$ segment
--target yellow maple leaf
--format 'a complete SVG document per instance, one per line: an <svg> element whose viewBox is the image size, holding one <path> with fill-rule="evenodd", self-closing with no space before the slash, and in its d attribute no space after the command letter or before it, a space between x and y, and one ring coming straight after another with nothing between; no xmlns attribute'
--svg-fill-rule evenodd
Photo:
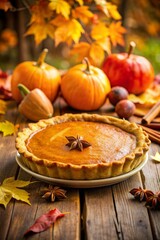
<svg viewBox="0 0 160 240"><path fill-rule="evenodd" d="M121 18L121 16L117 9L117 6L115 4L108 2L104 0L95 0L96 4L97 4L99 9L108 17L111 17L116 20L120 20Z"/></svg>
<svg viewBox="0 0 160 240"><path fill-rule="evenodd" d="M100 45L99 45L95 42L90 45L89 57L90 63L98 67L101 66L101 65L104 60L105 54L104 55L104 50L102 49Z"/></svg>
<svg viewBox="0 0 160 240"><path fill-rule="evenodd" d="M17 126L16 126L12 123L8 121L4 121L6 122L0 122L0 132L4 133L3 134L3 136L7 136L10 135L15 134L17 130Z"/></svg>
<svg viewBox="0 0 160 240"><path fill-rule="evenodd" d="M90 7L86 6L79 6L72 10L72 16L73 18L81 20L83 23L87 24L92 17L93 17L93 13L87 9Z"/></svg>
<svg viewBox="0 0 160 240"><path fill-rule="evenodd" d="M99 22L99 23L93 26L91 33L91 37L96 40L98 40L109 36L109 31L108 27L106 27L105 23L101 22Z"/></svg>
<svg viewBox="0 0 160 240"><path fill-rule="evenodd" d="M75 19L70 19L68 20L67 20L62 24L55 30L55 45L57 46L59 43L64 42L68 43L69 46L73 41L76 43L78 43L81 36L81 35L84 31L80 23Z"/></svg>
<svg viewBox="0 0 160 240"><path fill-rule="evenodd" d="M7 105L5 101L1 100L0 101L0 114L5 114L7 107Z"/></svg>
<svg viewBox="0 0 160 240"><path fill-rule="evenodd" d="M41 24L34 22L28 29L25 34L26 35L31 35L33 34L35 39L36 45L37 45L49 36L53 39L54 37L55 29L52 23L51 22L47 22L43 21L45 22L41 22Z"/></svg>
<svg viewBox="0 0 160 240"><path fill-rule="evenodd" d="M126 29L125 28L121 26L121 22L119 21L117 22L113 22L109 25L108 29L109 27L109 34L111 41L114 47L115 46L118 44L122 46L124 46L124 41L122 33L123 35L126 31Z"/></svg>
<svg viewBox="0 0 160 240"><path fill-rule="evenodd" d="M29 181L15 180L14 177L10 177L10 178L5 179L1 185L0 186L0 204L4 205L5 209L11 198L12 198L28 203L30 205L31 205L29 199L29 193L26 191L22 189L18 189L21 188L28 186L31 182Z"/></svg>
<svg viewBox="0 0 160 240"><path fill-rule="evenodd" d="M121 16L117 9L117 6L116 5L109 2L107 2L106 5L107 11L108 9L109 14L112 18L116 20L120 20L121 18Z"/></svg>
<svg viewBox="0 0 160 240"><path fill-rule="evenodd" d="M49 6L49 7L51 10L55 10L57 14L61 14L67 19L69 18L70 10L71 7L66 1L62 0L48 0L50 1Z"/></svg>
<svg viewBox="0 0 160 240"><path fill-rule="evenodd" d="M158 162L160 162L160 153L158 152L156 152L155 156L151 156L152 159Z"/></svg>
<svg viewBox="0 0 160 240"><path fill-rule="evenodd" d="M105 38L102 38L96 41L95 43L99 45L100 47L101 45L101 48L109 54L111 54L111 43L109 38L107 37L103 37Z"/></svg>

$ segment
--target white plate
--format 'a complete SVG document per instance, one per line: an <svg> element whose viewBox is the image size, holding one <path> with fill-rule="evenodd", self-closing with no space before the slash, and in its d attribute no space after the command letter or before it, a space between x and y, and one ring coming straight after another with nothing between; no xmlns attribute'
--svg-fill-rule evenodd
<svg viewBox="0 0 160 240"><path fill-rule="evenodd" d="M69 180L63 179L53 178L38 174L39 173L34 172L24 165L24 164L21 159L21 157L19 153L17 153L16 158L17 164L26 172L39 180L49 183L54 184L65 187L80 188L92 188L106 186L112 185L123 181L135 174L142 169L147 162L148 160L148 153L146 156L144 160L138 167L131 171L122 175L121 175L114 177L102 179L94 180Z"/></svg>

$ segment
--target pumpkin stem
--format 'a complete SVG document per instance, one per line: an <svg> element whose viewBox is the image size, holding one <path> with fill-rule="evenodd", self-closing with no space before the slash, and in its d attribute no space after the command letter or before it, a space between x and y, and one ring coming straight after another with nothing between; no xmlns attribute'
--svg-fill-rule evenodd
<svg viewBox="0 0 160 240"><path fill-rule="evenodd" d="M45 48L40 55L36 64L36 65L40 67L43 63L47 53L48 53L48 49L46 48Z"/></svg>
<svg viewBox="0 0 160 240"><path fill-rule="evenodd" d="M83 60L83 61L86 65L85 73L91 74L90 73L90 63L87 57L86 56Z"/></svg>
<svg viewBox="0 0 160 240"><path fill-rule="evenodd" d="M131 54L132 53L134 48L136 47L136 43L133 41L131 41L130 44L128 52L127 58L129 58Z"/></svg>
<svg viewBox="0 0 160 240"><path fill-rule="evenodd" d="M18 88L23 98L28 94L30 93L30 91L27 87L22 84L18 84Z"/></svg>

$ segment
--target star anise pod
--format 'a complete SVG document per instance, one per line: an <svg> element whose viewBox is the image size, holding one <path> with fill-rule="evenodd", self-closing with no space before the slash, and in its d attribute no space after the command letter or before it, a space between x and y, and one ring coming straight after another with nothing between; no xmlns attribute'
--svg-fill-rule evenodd
<svg viewBox="0 0 160 240"><path fill-rule="evenodd" d="M158 191L158 192L154 194L154 193L146 199L146 207L157 210L159 209L160 211L160 191Z"/></svg>
<svg viewBox="0 0 160 240"><path fill-rule="evenodd" d="M59 188L61 187L49 185L49 187L45 189L44 188L41 192L42 194L42 198L44 198L51 201L52 202L56 201L57 200L61 200L67 198L65 194L66 194L66 190Z"/></svg>
<svg viewBox="0 0 160 240"><path fill-rule="evenodd" d="M134 199L138 199L141 203L141 201L145 201L151 196L155 194L150 190L146 189L142 189L141 187L137 188L132 188L134 189L130 190L130 193L136 198Z"/></svg>
<svg viewBox="0 0 160 240"><path fill-rule="evenodd" d="M84 139L80 136L76 136L78 137L76 138L72 136L66 136L66 137L69 142L65 145L69 147L69 150L78 149L76 150L83 151L83 149L88 147L92 145L91 144L85 140L82 140Z"/></svg>

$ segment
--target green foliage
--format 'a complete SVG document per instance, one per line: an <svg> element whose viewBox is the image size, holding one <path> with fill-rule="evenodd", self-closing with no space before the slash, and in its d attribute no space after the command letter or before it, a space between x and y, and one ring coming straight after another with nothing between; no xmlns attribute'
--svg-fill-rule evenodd
<svg viewBox="0 0 160 240"><path fill-rule="evenodd" d="M160 73L160 47L159 40L160 42L159 38L148 38L145 42L143 47L140 49L138 49L138 45L134 51L134 53L145 57L150 61L153 66L155 73L155 74Z"/></svg>

